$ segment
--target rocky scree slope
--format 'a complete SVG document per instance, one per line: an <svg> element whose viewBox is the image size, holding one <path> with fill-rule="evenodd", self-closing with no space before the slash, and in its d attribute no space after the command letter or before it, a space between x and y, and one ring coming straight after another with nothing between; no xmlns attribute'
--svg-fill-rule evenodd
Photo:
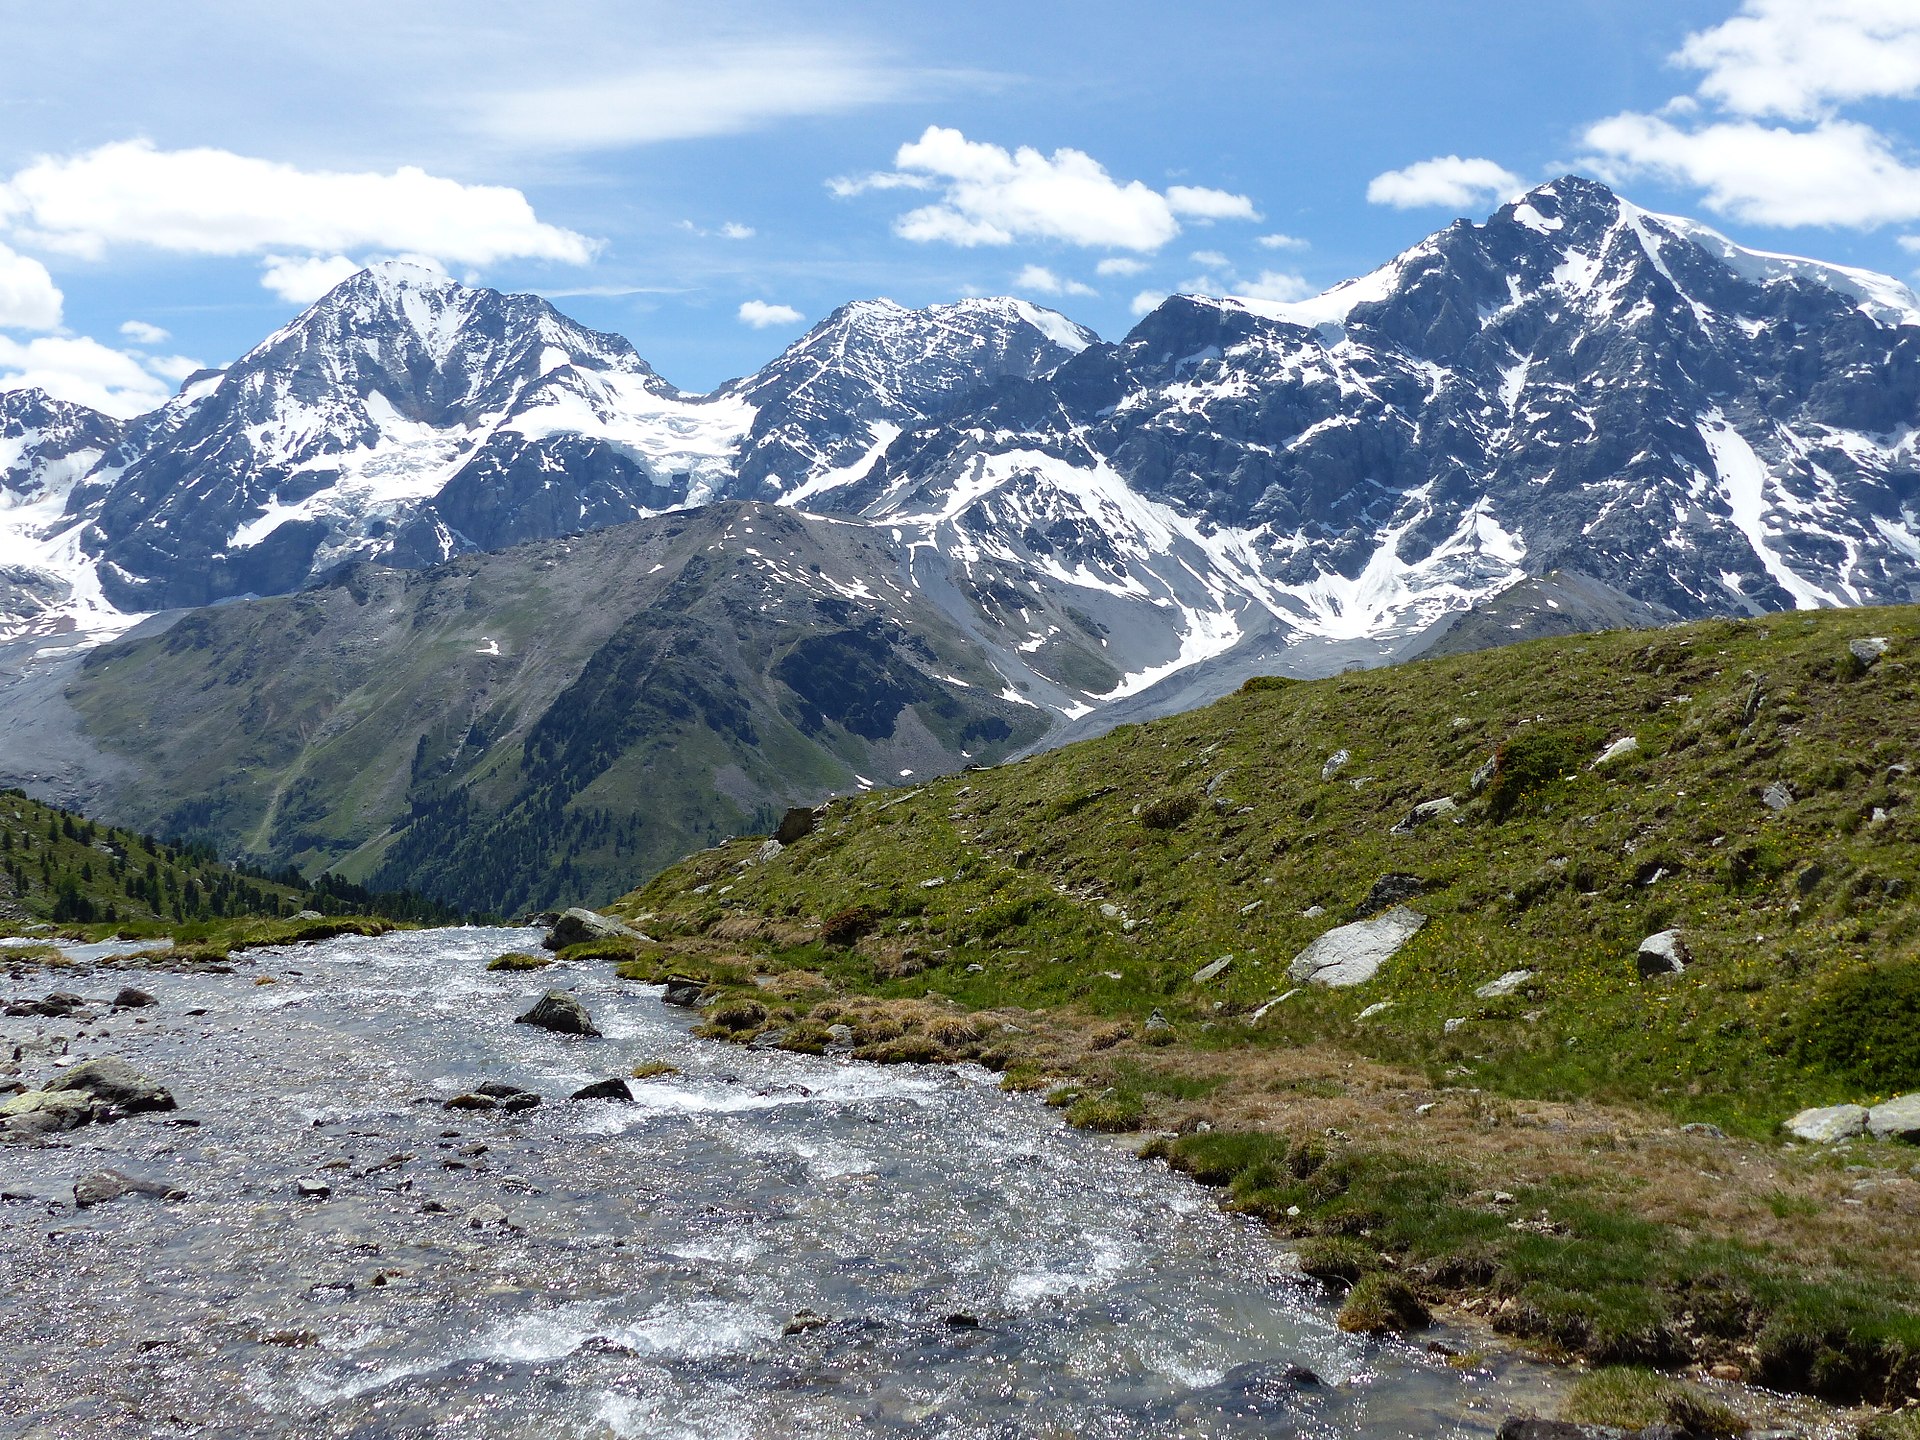
<svg viewBox="0 0 1920 1440"><path fill-rule="evenodd" d="M94 651L69 692L92 737L131 765L133 776L102 805L154 828L206 837L224 851L424 892L468 910L506 914L613 895L640 873L729 834L768 829L786 805L1005 756L1044 733L1044 713L1012 692L980 650L896 576L870 529L762 505L726 504L408 572L361 564L295 596L193 612L161 636L123 640Z"/></svg>

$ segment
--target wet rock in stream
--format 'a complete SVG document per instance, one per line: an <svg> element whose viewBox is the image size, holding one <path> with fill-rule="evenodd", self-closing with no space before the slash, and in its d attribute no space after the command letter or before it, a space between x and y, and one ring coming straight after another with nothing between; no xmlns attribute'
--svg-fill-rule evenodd
<svg viewBox="0 0 1920 1440"><path fill-rule="evenodd" d="M565 991L551 989L529 1010L517 1017L516 1023L531 1025L558 1033L598 1038L601 1034L587 1009L576 997Z"/></svg>

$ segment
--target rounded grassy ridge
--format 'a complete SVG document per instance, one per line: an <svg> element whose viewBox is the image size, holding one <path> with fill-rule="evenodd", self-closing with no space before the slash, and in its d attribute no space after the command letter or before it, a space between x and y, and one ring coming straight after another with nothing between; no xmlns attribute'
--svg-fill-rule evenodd
<svg viewBox="0 0 1920 1440"><path fill-rule="evenodd" d="M977 1026L972 1040L896 1043L930 1033L926 1019L854 1038L855 1055L978 1060L1007 1068L1008 1088L1072 1090L1083 1120L1176 1132L1153 1150L1296 1237L1361 1246L1427 1303L1458 1302L1529 1344L1607 1362L1714 1363L1781 1387L1890 1404L1920 1392L1920 1150L1858 1141L1847 1151L1782 1147L1780 1123L1799 1109L1920 1089L1910 993L1920 954L1920 610L1908 608L1709 621L1657 632L1579 636L1307 682L1256 683L1215 704L997 768L832 802L810 834L768 858L748 839L691 856L616 906L660 944L651 966L718 978L709 1004L751 997L769 1013L736 1039L778 1030L819 1045L837 1007L909 1008ZM1295 979L1293 959L1329 930L1399 905L1425 918L1370 981L1339 990ZM1643 941L1677 930L1677 973L1639 960Z"/></svg>

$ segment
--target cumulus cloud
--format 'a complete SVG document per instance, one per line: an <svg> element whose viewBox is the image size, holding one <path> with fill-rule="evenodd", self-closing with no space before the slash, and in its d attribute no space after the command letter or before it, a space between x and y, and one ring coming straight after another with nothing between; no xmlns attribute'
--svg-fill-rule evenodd
<svg viewBox="0 0 1920 1440"><path fill-rule="evenodd" d="M111 248L141 246L187 254L228 256L289 250L330 257L355 250L412 251L457 264L484 265L515 257L585 263L595 247L584 235L539 221L522 192L508 187L464 184L406 166L389 173L315 171L211 148L163 151L144 139L111 143L77 156L41 158L0 183L0 220L49 248L95 259Z"/></svg>
<svg viewBox="0 0 1920 1440"><path fill-rule="evenodd" d="M1190 258L1194 263L1215 268L1228 267L1231 263L1229 258L1218 250L1201 250L1193 253Z"/></svg>
<svg viewBox="0 0 1920 1440"><path fill-rule="evenodd" d="M1240 283L1232 293L1269 301L1288 302L1301 300L1318 292L1304 277L1296 273L1265 270L1253 281Z"/></svg>
<svg viewBox="0 0 1920 1440"><path fill-rule="evenodd" d="M1742 221L1780 227L1840 225L1868 227L1920 219L1920 160L1878 128L1840 115L1839 107L1860 101L1909 99L1920 94L1920 11L1908 0L1745 0L1737 16L1688 37L1671 60L1701 73L1695 94L1680 96L1656 113L1627 112L1599 121L1584 131L1588 167L1616 183L1645 175L1701 191L1705 207Z"/></svg>
<svg viewBox="0 0 1920 1440"><path fill-rule="evenodd" d="M741 47L690 47L662 56L648 66L552 86L485 95L474 106L471 122L475 129L514 147L582 151L741 133L794 117L844 113L960 78L901 66L864 52L804 41Z"/></svg>
<svg viewBox="0 0 1920 1440"><path fill-rule="evenodd" d="M804 317L800 311L788 305L749 300L740 305L737 314L739 321L757 329L794 325L802 321Z"/></svg>
<svg viewBox="0 0 1920 1440"><path fill-rule="evenodd" d="M1083 246L1146 252L1159 249L1181 232L1180 215L1196 218L1250 218L1254 212L1247 197L1194 187L1175 186L1163 194L1136 180L1121 183L1086 152L1064 147L1048 155L1028 146L1012 151L990 143L970 141L957 129L931 125L919 139L899 147L892 172L828 183L838 196L896 188L938 190L939 200L906 213L895 221L895 232L908 240L973 246L1044 240Z"/></svg>
<svg viewBox="0 0 1920 1440"><path fill-rule="evenodd" d="M1144 261L1128 257L1109 257L1099 261L1095 268L1097 274L1103 277L1127 277L1142 273L1147 267Z"/></svg>
<svg viewBox="0 0 1920 1440"><path fill-rule="evenodd" d="M124 418L155 408L169 397L173 390L155 370L134 356L88 338L44 336L22 342L0 334L0 391L35 387L59 399L88 406Z"/></svg>
<svg viewBox="0 0 1920 1440"><path fill-rule="evenodd" d="M1211 188L1174 185L1169 187L1165 193L1166 202L1173 213L1201 220L1226 219L1256 220L1260 218L1249 197Z"/></svg>
<svg viewBox="0 0 1920 1440"><path fill-rule="evenodd" d="M337 285L364 267L343 255L321 257L269 256L263 263L261 286L288 303L303 305L311 304Z"/></svg>
<svg viewBox="0 0 1920 1440"><path fill-rule="evenodd" d="M1906 162L1879 131L1853 121L1831 120L1803 130L1730 120L1685 129L1660 116L1626 113L1590 126L1583 138L1596 151L1591 167L1617 180L1647 174L1702 190L1706 207L1739 220L1781 227L1834 225L1871 226L1920 218L1920 168Z"/></svg>
<svg viewBox="0 0 1920 1440"><path fill-rule="evenodd" d="M1020 271L1013 283L1017 290L1054 296L1063 295L1092 296L1097 293L1093 288L1081 282L1060 277L1048 268L1030 263Z"/></svg>
<svg viewBox="0 0 1920 1440"><path fill-rule="evenodd" d="M1281 250L1297 251L1311 248L1309 241L1283 233L1274 233L1258 237L1256 243L1265 248Z"/></svg>
<svg viewBox="0 0 1920 1440"><path fill-rule="evenodd" d="M1443 207L1461 211L1514 192L1522 185L1518 177L1489 159L1449 155L1418 162L1399 170L1385 172L1373 178L1365 194L1369 202L1399 208Z"/></svg>
<svg viewBox="0 0 1920 1440"><path fill-rule="evenodd" d="M139 345L152 346L161 344L171 338L170 332L158 326L139 320L128 320L118 327L122 336Z"/></svg>
<svg viewBox="0 0 1920 1440"><path fill-rule="evenodd" d="M1746 0L1739 14L1717 26L1688 36L1674 60L1705 72L1698 86L1700 95L1737 115L1803 120L1822 118L1833 105L1878 98L1910 98L1920 93L1920 10L1908 0Z"/></svg>
<svg viewBox="0 0 1920 1440"><path fill-rule="evenodd" d="M752 227L732 221L723 222L717 229L710 230L696 224L690 220L681 220L678 227L700 238L719 238L738 241L752 238L758 232Z"/></svg>
<svg viewBox="0 0 1920 1440"><path fill-rule="evenodd" d="M1131 312L1136 316L1142 316L1152 311L1168 298L1167 292L1149 289L1138 292L1134 297L1130 306Z"/></svg>
<svg viewBox="0 0 1920 1440"><path fill-rule="evenodd" d="M0 326L32 330L52 330L61 323L63 297L45 266L33 258L19 254L0 243Z"/></svg>

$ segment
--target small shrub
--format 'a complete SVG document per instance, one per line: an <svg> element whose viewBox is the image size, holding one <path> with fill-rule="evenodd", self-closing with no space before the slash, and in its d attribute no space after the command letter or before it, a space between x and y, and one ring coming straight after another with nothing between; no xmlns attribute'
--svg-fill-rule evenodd
<svg viewBox="0 0 1920 1440"><path fill-rule="evenodd" d="M1920 1082L1920 961L1909 960L1852 970L1827 983L1805 1013L1798 1027L1797 1046L1801 1062L1850 1081L1867 1091L1891 1092Z"/></svg>
<svg viewBox="0 0 1920 1440"><path fill-rule="evenodd" d="M633 1066L630 1073L633 1078L644 1079L681 1074L680 1068L672 1063L661 1060L639 1062Z"/></svg>
<svg viewBox="0 0 1920 1440"><path fill-rule="evenodd" d="M1192 817L1201 807L1201 798L1196 794L1184 792L1161 797L1143 806L1139 818L1142 825L1150 829L1168 830L1176 828Z"/></svg>
<svg viewBox="0 0 1920 1440"><path fill-rule="evenodd" d="M1493 818L1505 821L1529 798L1572 773L1578 772L1597 752L1605 737L1597 727L1586 726L1567 728L1529 728L1497 747L1496 770L1485 791Z"/></svg>
<svg viewBox="0 0 1920 1440"><path fill-rule="evenodd" d="M1662 1424L1675 1426L1689 1435L1724 1437L1744 1435L1750 1427L1739 1415L1699 1388L1640 1367L1613 1367L1595 1371L1577 1382L1564 1408L1563 1418L1575 1422L1637 1430Z"/></svg>
<svg viewBox="0 0 1920 1440"><path fill-rule="evenodd" d="M552 958L523 952L510 952L501 955L490 961L486 967L488 971L502 971L513 972L537 970L552 964Z"/></svg>
<svg viewBox="0 0 1920 1440"><path fill-rule="evenodd" d="M1373 1271L1363 1276L1353 1287L1337 1316L1338 1327L1345 1332L1364 1334L1400 1333L1425 1327L1431 1320L1428 1310L1404 1279L1383 1271Z"/></svg>

